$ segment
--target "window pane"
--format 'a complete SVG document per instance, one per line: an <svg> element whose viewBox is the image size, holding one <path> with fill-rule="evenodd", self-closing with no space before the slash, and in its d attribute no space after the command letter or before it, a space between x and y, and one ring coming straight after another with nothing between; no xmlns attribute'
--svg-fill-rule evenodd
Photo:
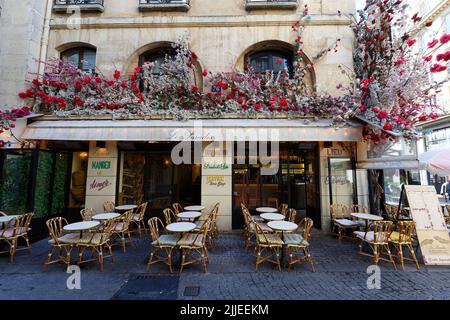
<svg viewBox="0 0 450 320"><path fill-rule="evenodd" d="M82 65L82 70L88 72L95 72L96 52L92 50L84 50L83 57L83 61L81 61Z"/></svg>
<svg viewBox="0 0 450 320"><path fill-rule="evenodd" d="M0 210L8 214L21 214L26 213L26 207L28 188L28 181L31 158L31 153L27 152L22 155L17 154L7 154L4 162L2 178L0 185Z"/></svg>
<svg viewBox="0 0 450 320"><path fill-rule="evenodd" d="M352 161L350 158L330 158L330 172L329 183L331 183L332 204L341 204L349 206L354 203L354 173Z"/></svg>

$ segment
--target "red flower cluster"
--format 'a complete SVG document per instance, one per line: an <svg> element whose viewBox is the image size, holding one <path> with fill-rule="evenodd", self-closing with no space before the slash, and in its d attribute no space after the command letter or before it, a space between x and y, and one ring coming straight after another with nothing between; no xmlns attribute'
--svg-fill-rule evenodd
<svg viewBox="0 0 450 320"><path fill-rule="evenodd" d="M433 64L435 65L431 66L430 70L432 73L436 73L441 72L447 70L447 66L445 66L438 64Z"/></svg>

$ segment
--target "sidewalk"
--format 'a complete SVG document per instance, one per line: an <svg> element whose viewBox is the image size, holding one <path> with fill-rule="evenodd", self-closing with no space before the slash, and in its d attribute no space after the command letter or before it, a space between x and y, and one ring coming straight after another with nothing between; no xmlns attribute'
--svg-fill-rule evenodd
<svg viewBox="0 0 450 320"><path fill-rule="evenodd" d="M83 265L81 269L81 290L68 290L66 284L67 279L70 275L65 273L65 267L61 264L50 265L44 273L41 268L48 252L47 240L34 243L32 256L26 251L18 251L15 263L10 263L8 254L0 256L0 299L176 299L316 299L450 299L450 267L425 267L423 264L418 272L411 262L406 262L405 270L394 271L391 265L381 261L381 290L367 290L367 280L370 275L365 272L372 263L372 258L358 255L358 242L350 239L339 242L336 237L314 230L310 248L318 272L312 273L309 264L296 265L289 274L286 269L279 273L270 263L261 265L259 271L255 273L254 258L251 250L244 251L241 233L222 233L210 253L211 262L205 275L199 265L192 265L186 268L180 276L178 272L170 274L164 264L153 265L150 273L145 274L146 263L151 242L149 236L135 237L133 246L128 245L126 254L118 247L114 247L115 263L105 260L105 271L101 273L96 263Z"/></svg>

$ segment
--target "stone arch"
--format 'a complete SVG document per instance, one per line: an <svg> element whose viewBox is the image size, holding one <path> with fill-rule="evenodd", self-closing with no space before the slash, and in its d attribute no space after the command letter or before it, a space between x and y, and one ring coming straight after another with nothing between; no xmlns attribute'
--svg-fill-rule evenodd
<svg viewBox="0 0 450 320"><path fill-rule="evenodd" d="M270 50L283 51L290 52L293 56L295 52L295 46L290 43L284 41L278 40L265 40L253 44L244 50L238 58L235 64L235 68L239 70L245 70L247 57L252 53L256 53L261 51ZM306 85L314 91L316 86L316 78L315 73L313 68L307 73L309 74L305 77ZM304 53L301 55L305 65L308 64L313 65L311 59Z"/></svg>
<svg viewBox="0 0 450 320"><path fill-rule="evenodd" d="M135 67L139 65L140 58L144 53L149 52L160 49L167 48L171 48L174 42L168 41L156 41L158 42L153 42L145 45L134 51L127 61L124 68L124 74L131 75ZM197 63L194 70L195 83L199 88L203 88L203 84L202 65L199 57Z"/></svg>

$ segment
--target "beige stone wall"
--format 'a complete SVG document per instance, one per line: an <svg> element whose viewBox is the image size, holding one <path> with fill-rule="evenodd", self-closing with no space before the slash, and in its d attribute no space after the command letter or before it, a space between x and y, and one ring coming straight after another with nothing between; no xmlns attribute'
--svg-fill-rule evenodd
<svg viewBox="0 0 450 320"><path fill-rule="evenodd" d="M24 88L24 82L31 77L30 73L34 73L38 72L38 64L36 60L40 59L42 34L44 27L44 23L48 0L0 0L1 13L0 14L0 109L10 106L18 105L21 101L17 96L18 92Z"/></svg>
<svg viewBox="0 0 450 320"><path fill-rule="evenodd" d="M179 12L154 12L142 13L138 11L138 0L126 1L105 0L105 11L101 13L81 13L79 29L68 29L67 22L72 23L74 17L69 14L54 13L51 26L48 57L59 57L61 51L81 43L86 43L97 47L97 68L105 74L111 74L116 68L126 73L138 64L138 58L140 54L162 42L174 42L183 31L190 34L192 50L198 54L201 67L213 71L226 71L235 67L242 70L245 55L251 47L260 42L275 40L291 44L296 36L291 30L291 25L297 20L305 2L300 0L298 10L265 10L246 12L244 0L213 1L207 0L191 0L191 8L187 13ZM308 1L312 18L304 34L305 50L307 57L311 58L338 38L342 39L338 54L333 52L315 65L315 75L319 91L337 94L336 85L347 80L338 70L339 63L352 69L352 58L353 34L348 26L349 20L344 14L354 11L353 1ZM338 9L342 12L341 17L337 13Z"/></svg>

